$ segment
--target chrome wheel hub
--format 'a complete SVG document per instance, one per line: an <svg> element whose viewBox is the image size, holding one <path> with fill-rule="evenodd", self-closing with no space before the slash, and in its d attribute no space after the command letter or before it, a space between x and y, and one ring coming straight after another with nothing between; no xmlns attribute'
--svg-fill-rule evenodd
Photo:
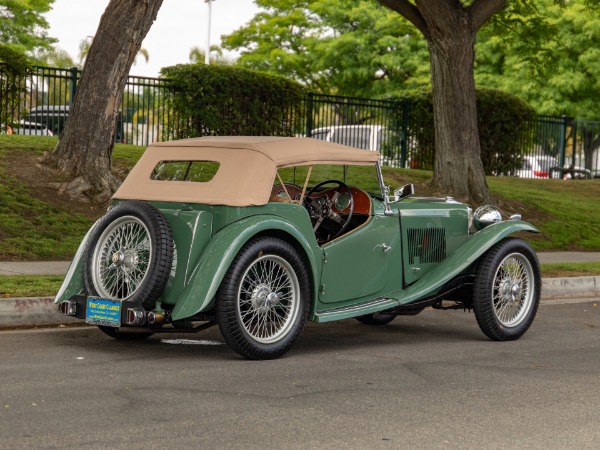
<svg viewBox="0 0 600 450"><path fill-rule="evenodd" d="M112 263L117 266L119 266L121 265L124 258L124 254L121 252L117 252L115 253L114 253L111 259L112 259Z"/></svg>
<svg viewBox="0 0 600 450"><path fill-rule="evenodd" d="M112 258L112 262L116 267L120 267L124 270L128 272L135 268L138 262L139 262L137 252L129 250L130 251L123 251L121 250L113 254Z"/></svg>
<svg viewBox="0 0 600 450"><path fill-rule="evenodd" d="M502 299L506 302L513 302L520 301L522 289L520 281L516 281L509 279L502 282L500 289Z"/></svg>
<svg viewBox="0 0 600 450"><path fill-rule="evenodd" d="M264 314L268 312L274 308L277 304L282 296L282 294L273 292L270 287L265 285L261 285L256 287L253 292L251 299L252 306L261 313Z"/></svg>

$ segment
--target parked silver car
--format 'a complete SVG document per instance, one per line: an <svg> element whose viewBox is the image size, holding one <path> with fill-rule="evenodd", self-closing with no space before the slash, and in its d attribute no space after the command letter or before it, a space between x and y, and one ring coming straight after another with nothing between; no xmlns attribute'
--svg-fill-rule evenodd
<svg viewBox="0 0 600 450"><path fill-rule="evenodd" d="M36 122L25 121L23 120L13 126L13 132L16 134L26 135L47 136L53 136L53 133L47 128L43 125Z"/></svg>

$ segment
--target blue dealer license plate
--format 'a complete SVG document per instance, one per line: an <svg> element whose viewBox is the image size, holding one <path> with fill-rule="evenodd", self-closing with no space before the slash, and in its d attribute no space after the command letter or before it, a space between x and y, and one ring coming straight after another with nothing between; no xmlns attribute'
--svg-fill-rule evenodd
<svg viewBox="0 0 600 450"><path fill-rule="evenodd" d="M121 303L118 301L107 299L92 297L88 297L87 301L86 316L86 322L91 324L114 327L120 327L121 323Z"/></svg>

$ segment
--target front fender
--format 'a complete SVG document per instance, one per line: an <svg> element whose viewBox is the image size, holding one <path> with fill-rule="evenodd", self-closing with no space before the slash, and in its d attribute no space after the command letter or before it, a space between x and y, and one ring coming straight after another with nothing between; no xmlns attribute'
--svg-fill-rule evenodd
<svg viewBox="0 0 600 450"><path fill-rule="evenodd" d="M318 285L317 278L320 271L315 252L319 250L316 240L312 245L307 237L289 222L277 216L271 216L259 215L245 218L226 227L213 236L201 255L198 263L189 277L189 281L180 295L172 312L172 319L176 320L192 316L201 311L205 311L213 307L215 294L233 260L244 244L255 235L268 230L276 230L288 233L299 243L307 257L309 274L312 280L313 292L313 298Z"/></svg>
<svg viewBox="0 0 600 450"><path fill-rule="evenodd" d="M524 221L510 220L491 225L474 234L458 249L449 257L426 274L418 281L403 291L399 291L388 296L399 300L400 304L406 304L426 297L436 293L447 283L477 261L485 252L502 239L515 232L524 231L539 233L539 230L529 223Z"/></svg>

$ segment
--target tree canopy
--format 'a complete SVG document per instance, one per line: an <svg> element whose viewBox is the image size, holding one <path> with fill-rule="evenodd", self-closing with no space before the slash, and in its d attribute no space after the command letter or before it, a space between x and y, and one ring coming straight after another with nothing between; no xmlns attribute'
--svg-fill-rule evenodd
<svg viewBox="0 0 600 450"><path fill-rule="evenodd" d="M563 4L551 0L537 0L536 8L537 23L533 23L525 17L522 23L514 24L520 31L518 38L496 27L484 30L479 37L477 50L476 80L479 86L495 87L512 93L528 101L540 114L559 115L563 114L579 119L600 119L600 112L597 107L597 99L600 94L600 17L591 10L589 0L572 0Z"/></svg>
<svg viewBox="0 0 600 450"><path fill-rule="evenodd" d="M237 64L244 67L285 76L305 84L310 89L318 92L371 97L398 90L430 85L430 71L426 41L413 25L401 16L383 7L375 0L292 0L284 2L273 0L258 0L257 4L263 9L245 26L224 38L224 48L241 52ZM509 0L479 31L476 43L475 76L477 86L504 90L525 99L541 114L558 115L564 114L581 119L600 119L600 113L596 112L595 99L600 93L600 16L594 12L599 0L541 0L534 2L519 0Z"/></svg>
<svg viewBox="0 0 600 450"><path fill-rule="evenodd" d="M426 43L411 24L397 14L382 6L375 0L295 0L283 2L279 0L256 0L257 5L263 9L247 25L224 37L223 48L241 52L237 64L243 67L285 76L300 82L313 91L343 95L374 96L401 88L414 87L428 83L429 74Z"/></svg>
<svg viewBox="0 0 600 450"><path fill-rule="evenodd" d="M51 10L54 0L0 0L0 44L4 44L19 52L31 52L41 48L47 48L56 40L47 36L48 23L43 15Z"/></svg>

